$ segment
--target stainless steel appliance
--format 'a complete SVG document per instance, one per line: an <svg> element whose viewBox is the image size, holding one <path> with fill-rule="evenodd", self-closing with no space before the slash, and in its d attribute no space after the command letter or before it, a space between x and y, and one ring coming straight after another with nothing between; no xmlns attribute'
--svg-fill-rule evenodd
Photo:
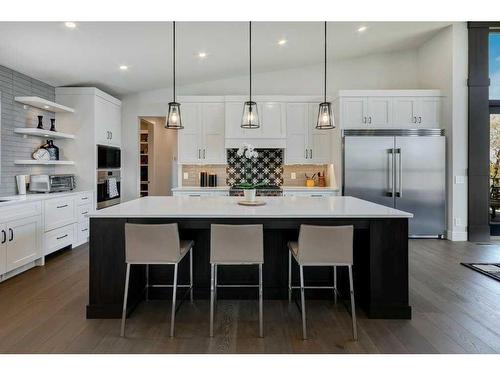
<svg viewBox="0 0 500 375"><path fill-rule="evenodd" d="M445 232L445 145L444 129L426 129L398 130L382 129L380 130L343 130L343 194L360 198L413 213L415 217L409 220L409 233L411 237L442 237Z"/></svg>
<svg viewBox="0 0 500 375"><path fill-rule="evenodd" d="M262 185L264 186L259 186L256 190L256 196L281 196L283 195L283 191L281 187L277 185ZM244 192L243 189L239 188L236 186L232 186L229 191L229 195L232 196L244 196Z"/></svg>
<svg viewBox="0 0 500 375"><path fill-rule="evenodd" d="M46 193L68 191L75 189L75 180L74 175L70 174L58 174L54 175L30 175L29 192L41 192Z"/></svg>
<svg viewBox="0 0 500 375"><path fill-rule="evenodd" d="M98 169L119 169L121 166L121 152L120 148L108 146L98 145L97 150L98 159L97 166Z"/></svg>
<svg viewBox="0 0 500 375"><path fill-rule="evenodd" d="M120 203L120 170L97 170L97 209L101 209L107 207Z"/></svg>

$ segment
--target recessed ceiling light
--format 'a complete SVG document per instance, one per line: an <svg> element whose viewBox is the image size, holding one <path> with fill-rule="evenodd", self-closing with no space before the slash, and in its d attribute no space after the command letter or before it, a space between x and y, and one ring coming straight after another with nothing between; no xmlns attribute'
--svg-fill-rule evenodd
<svg viewBox="0 0 500 375"><path fill-rule="evenodd" d="M47 105L44 105L44 106L45 109L49 109L51 107Z"/></svg>
<svg viewBox="0 0 500 375"><path fill-rule="evenodd" d="M367 30L367 26L362 26L360 27L359 27L357 31L359 32L363 32Z"/></svg>
<svg viewBox="0 0 500 375"><path fill-rule="evenodd" d="M207 53L205 52L199 52L198 55L199 58L205 58L207 57Z"/></svg>
<svg viewBox="0 0 500 375"><path fill-rule="evenodd" d="M278 45L284 46L283 45L287 44L287 40L286 39L282 39L278 41Z"/></svg>
<svg viewBox="0 0 500 375"><path fill-rule="evenodd" d="M65 26L68 28L72 29L76 28L76 23L74 22L65 22Z"/></svg>
<svg viewBox="0 0 500 375"><path fill-rule="evenodd" d="M126 65L120 65L119 68L120 70L124 71L128 70L128 66Z"/></svg>

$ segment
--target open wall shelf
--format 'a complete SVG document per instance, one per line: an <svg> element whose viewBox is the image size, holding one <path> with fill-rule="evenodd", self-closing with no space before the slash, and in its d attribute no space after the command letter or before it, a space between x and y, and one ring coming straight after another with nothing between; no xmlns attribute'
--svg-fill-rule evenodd
<svg viewBox="0 0 500 375"><path fill-rule="evenodd" d="M29 159L31 160L16 160L15 159L14 164L19 165L75 165L74 161L53 160L33 160Z"/></svg>
<svg viewBox="0 0 500 375"><path fill-rule="evenodd" d="M75 137L74 135L60 132L56 132L48 130L35 128L15 128L14 133L32 136L40 137L44 138L63 139L74 139Z"/></svg>
<svg viewBox="0 0 500 375"><path fill-rule="evenodd" d="M48 111L52 112L67 113L74 113L74 109L42 98L34 96L25 96L21 97L15 97L15 101L24 104L28 105Z"/></svg>

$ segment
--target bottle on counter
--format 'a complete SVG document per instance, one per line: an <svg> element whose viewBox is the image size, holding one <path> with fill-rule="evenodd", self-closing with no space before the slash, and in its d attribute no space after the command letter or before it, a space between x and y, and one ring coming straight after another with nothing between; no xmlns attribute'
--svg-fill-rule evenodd
<svg viewBox="0 0 500 375"><path fill-rule="evenodd" d="M211 187L217 187L217 175L213 173L210 173L208 177L208 186Z"/></svg>
<svg viewBox="0 0 500 375"><path fill-rule="evenodd" d="M208 176L207 172L203 171L201 172L200 173L200 187L207 187L208 185Z"/></svg>

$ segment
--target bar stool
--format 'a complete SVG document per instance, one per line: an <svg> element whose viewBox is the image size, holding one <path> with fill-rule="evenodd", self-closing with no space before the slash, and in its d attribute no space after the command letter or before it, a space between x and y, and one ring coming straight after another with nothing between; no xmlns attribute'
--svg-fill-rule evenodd
<svg viewBox="0 0 500 375"><path fill-rule="evenodd" d="M149 287L173 287L172 300L170 332L170 336L174 337L174 328L176 308L176 301L177 287L190 288L185 291L190 293L190 299L193 300L193 251L194 241L179 239L178 228L177 223L167 224L137 224L125 223L125 231L126 275L121 326L121 336L125 335L125 327L130 271L131 265L135 264L146 265L146 299L148 299L148 291ZM174 265L174 270L173 285L149 285L149 265ZM181 261L188 252L190 253L190 281L189 285L177 285L178 266Z"/></svg>
<svg viewBox="0 0 500 375"><path fill-rule="evenodd" d="M353 338L357 341L357 331L355 305L353 283L352 268L353 262L353 226L315 226L302 224L300 229L298 242L288 242L289 254L289 300L291 300L292 289L296 289L300 288L301 294L301 308L302 318L303 340L307 339L305 297L305 289L333 289L336 303L337 289L337 277L336 266L348 266L349 276L351 306L352 326ZM306 266L334 266L334 286L305 286L304 280L303 269ZM296 286L292 286L291 280L292 262L292 256L299 265L300 275L300 287Z"/></svg>
<svg viewBox="0 0 500 375"><path fill-rule="evenodd" d="M259 335L263 338L263 285L262 281L263 251L263 225L231 225L211 224L211 231L210 257L211 269L211 285L210 316L210 337L214 337L214 308L216 297L217 287L259 287ZM217 283L217 269L218 265L258 265L259 271L259 285L221 285Z"/></svg>

